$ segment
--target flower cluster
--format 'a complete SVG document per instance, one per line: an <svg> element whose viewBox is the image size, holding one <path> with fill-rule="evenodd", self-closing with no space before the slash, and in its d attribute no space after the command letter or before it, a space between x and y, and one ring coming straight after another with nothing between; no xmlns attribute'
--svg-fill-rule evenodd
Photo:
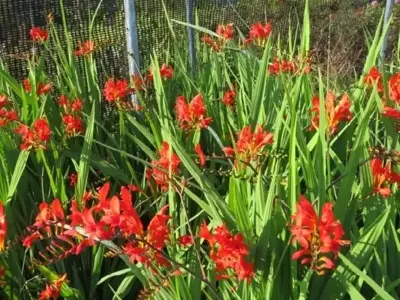
<svg viewBox="0 0 400 300"><path fill-rule="evenodd" d="M379 72L378 68L374 66L370 70L366 75L364 79L365 84L369 87L373 87L376 86L377 93L384 93L384 89L383 78L382 74ZM400 73L395 73L389 77L388 83L389 93L389 99L393 101L398 105L400 105ZM384 116L389 117L393 119L400 119L400 109L393 107L388 106L386 99L388 97L382 97L383 102L384 106L383 113Z"/></svg>
<svg viewBox="0 0 400 300"><path fill-rule="evenodd" d="M58 299L60 296L62 285L67 281L66 276L67 278L67 274L64 274L64 275L52 281L52 283L46 285L45 289L41 292L40 293L38 297L38 300L43 300L52 299L50 298Z"/></svg>
<svg viewBox="0 0 400 300"><path fill-rule="evenodd" d="M272 25L269 23L265 23L263 26L263 24L259 22L252 25L251 25L249 33L249 37L244 41L245 44L254 43L255 43L261 46L265 46L266 42L270 36L272 32Z"/></svg>
<svg viewBox="0 0 400 300"><path fill-rule="evenodd" d="M32 148L37 149L46 149L46 144L49 140L51 135L51 131L48 123L45 118L41 118L36 120L31 128L25 124L21 124L15 129L15 133L19 134L22 138L22 142L20 146L21 150L25 150L28 151L32 149Z"/></svg>
<svg viewBox="0 0 400 300"><path fill-rule="evenodd" d="M188 131L191 130L199 129L208 127L212 120L212 117L206 117L206 108L203 101L203 98L200 93L193 98L189 104L187 102L184 96L179 96L177 99L175 108L176 116L181 128Z"/></svg>
<svg viewBox="0 0 400 300"><path fill-rule="evenodd" d="M373 178L373 183L374 193L379 194L384 197L388 197L391 193L391 189L386 185L393 183L400 183L400 174L396 173L397 172L392 171L391 161L389 159L383 167L384 162L379 158L375 158L371 160L370 166Z"/></svg>
<svg viewBox="0 0 400 300"><path fill-rule="evenodd" d="M29 229L29 234L21 241L24 247L31 248L35 241L54 238L46 249L48 254L40 251L40 256L45 259L47 263L73 255L78 255L87 247L99 242L116 238L124 238L125 242L121 249L123 253L129 256L132 263L138 262L149 265L155 261L161 266L169 266L161 251L170 239L170 230L167 223L170 218L167 212L167 206L163 207L153 218L145 230L139 215L133 205L131 191L136 190L125 186L121 188L119 195L108 196L111 187L110 183L105 183L98 191L97 202L93 201L89 206L89 199L84 199L83 208L79 209L76 201L72 200L71 213L66 215L59 199L55 199L51 204L43 203L39 206L39 211L34 223Z"/></svg>
<svg viewBox="0 0 400 300"><path fill-rule="evenodd" d="M327 122L327 130L330 135L335 134L341 121L347 121L351 120L352 116L350 109L351 103L349 98L347 94L344 94L338 104L335 107L335 101L336 97L334 93L328 90L325 101L325 114ZM312 121L311 130L318 129L319 125L320 117L320 100L318 96L314 96L312 100L312 107L311 111L314 115Z"/></svg>
<svg viewBox="0 0 400 300"><path fill-rule="evenodd" d="M243 237L240 233L233 235L225 225L215 227L212 232L208 228L206 223L203 223L200 227L199 236L208 242L211 248L209 255L215 264L216 266L217 280L230 278L227 272L230 269L234 271L238 280L246 280L249 284L254 276L254 269L253 264L247 261L246 259L249 254L248 246L243 242Z"/></svg>
<svg viewBox="0 0 400 300"><path fill-rule="evenodd" d="M226 91L222 99L223 104L229 107L233 108L235 106L236 98L237 94L236 93L235 87L232 87L230 90Z"/></svg>
<svg viewBox="0 0 400 300"><path fill-rule="evenodd" d="M159 151L159 159L151 161L152 167L146 170L146 176L149 181L152 179L155 181L156 185L160 187L162 191L167 191L169 186L171 176L178 175L179 171L180 160L177 154L174 154L170 146L167 142L163 142L161 149Z"/></svg>
<svg viewBox="0 0 400 300"><path fill-rule="evenodd" d="M33 42L43 43L47 41L48 39L48 31L45 29L38 27L33 27L30 31L30 36Z"/></svg>
<svg viewBox="0 0 400 300"><path fill-rule="evenodd" d="M339 220L335 220L332 203L325 203L322 209L321 217L318 217L312 205L304 196L300 196L300 200L296 205L296 212L292 217L293 222L290 226L290 230L293 236L292 243L298 242L301 248L291 256L295 260L301 259L301 264L309 264L311 269L322 275L328 270L335 269L335 264L333 259L336 259L342 245L350 245L350 241L342 239L344 235L344 231Z"/></svg>
<svg viewBox="0 0 400 300"><path fill-rule="evenodd" d="M72 100L68 99L66 95L61 95L58 104L63 110L62 120L64 125L65 133L66 131L67 136L73 136L79 134L84 133L83 123L81 117L81 113L83 106L81 99L77 98Z"/></svg>
<svg viewBox="0 0 400 300"><path fill-rule="evenodd" d="M202 42L211 47L212 50L217 52L221 52L223 48L224 48L228 41L232 40L233 38L234 30L232 22L231 24L227 24L225 25L221 24L217 25L216 32L218 36L218 38L214 39L209 36L210 35L205 35L201 38Z"/></svg>
<svg viewBox="0 0 400 300"><path fill-rule="evenodd" d="M81 42L78 43L78 49L74 51L74 55L77 57L90 56L95 50L95 44L93 41L89 40L83 43Z"/></svg>
<svg viewBox="0 0 400 300"><path fill-rule="evenodd" d="M8 125L8 124L18 120L18 116L15 110L11 105L11 104L8 100L6 95L0 95L0 127L2 127Z"/></svg>
<svg viewBox="0 0 400 300"><path fill-rule="evenodd" d="M305 73L306 74L310 73L311 69L311 59L309 58L303 59L299 59L299 57L296 61L284 60L280 60L276 57L273 62L269 65L268 70L269 73L273 75L277 75L282 73L285 74L297 74L301 73L301 71Z"/></svg>
<svg viewBox="0 0 400 300"><path fill-rule="evenodd" d="M39 82L36 88L36 94L37 96L44 95L48 94L51 90L52 89L52 85L51 83L47 83ZM32 91L32 86L29 80L30 79L24 79L23 83L24 89L26 93L31 93Z"/></svg>
<svg viewBox="0 0 400 300"><path fill-rule="evenodd" d="M262 125L258 125L256 129L253 134L250 125L244 127L238 135L238 139L236 144L236 148L237 158L241 161L248 163L257 159L261 155L263 154L263 150L264 146L268 145L273 143L273 134L263 130ZM223 150L226 156L231 157L235 156L235 150L231 147L224 147Z"/></svg>
<svg viewBox="0 0 400 300"><path fill-rule="evenodd" d="M172 66L165 63L163 63L159 70L161 78L165 80L171 79L172 78L174 74L174 70ZM150 68L149 72L146 76L146 78L148 82L152 82L154 79L154 72L152 68Z"/></svg>
<svg viewBox="0 0 400 300"><path fill-rule="evenodd" d="M0 204L0 253L4 251L5 247L6 236L7 232L7 224L5 212L5 209L1 201Z"/></svg>

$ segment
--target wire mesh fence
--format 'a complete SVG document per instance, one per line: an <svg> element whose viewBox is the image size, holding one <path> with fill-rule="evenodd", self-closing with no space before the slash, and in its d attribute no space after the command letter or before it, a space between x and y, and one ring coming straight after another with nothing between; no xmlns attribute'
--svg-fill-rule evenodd
<svg viewBox="0 0 400 300"><path fill-rule="evenodd" d="M70 34L75 43L89 39L93 39L100 48L96 53L96 59L101 70L100 74L102 82L106 77L118 77L125 76L128 72L125 26L124 5L124 0L102 0L93 30L89 37L89 25L90 19L99 4L100 0L70 0L63 3ZM60 30L62 26L62 18L60 0L2 0L0 4L0 52L1 58L13 76L22 79L27 75L27 69L26 57L31 54L33 45L29 40L29 29L34 26L45 26L47 17L50 12L54 15L54 22ZM194 20L201 26L214 30L217 24L232 23L242 32L247 32L249 25L255 22L268 20L273 22L275 32L279 32L284 41L290 20L301 22L304 1L293 0L197 0L194 3ZM142 71L149 66L151 53L156 53L164 59L168 59L166 50L171 46L171 34L164 9L162 0L135 0L141 67ZM327 34L322 31L329 20L324 18L338 12L345 2L349 5L342 9L357 9L369 2L365 0L343 1L331 0L325 1L311 0L311 10L321 20L320 25L321 37ZM171 19L186 21L185 0L164 0L165 7ZM178 42L182 44L182 49L186 49L186 27L177 24L174 29Z"/></svg>

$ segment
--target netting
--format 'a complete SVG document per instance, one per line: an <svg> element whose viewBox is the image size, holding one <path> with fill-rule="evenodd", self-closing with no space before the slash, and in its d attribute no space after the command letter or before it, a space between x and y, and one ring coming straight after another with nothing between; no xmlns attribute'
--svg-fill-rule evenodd
<svg viewBox="0 0 400 300"><path fill-rule="evenodd" d="M17 78L22 79L27 75L26 57L31 54L33 45L29 40L29 29L34 26L45 26L47 15L53 12L55 25L61 30L62 26L62 18L59 0L2 0L0 6L0 53L11 74ZM284 40L288 28L289 20L301 22L304 1L290 0L196 0L194 13L196 22L201 26L214 30L217 24L228 23L234 23L242 32L246 33L250 24L259 21L273 21L274 32L278 32ZM100 69L99 75L101 83L107 77L125 77L128 73L126 42L124 20L124 0L103 0L94 26L91 38L100 46L95 55ZM161 56L163 60L168 60L166 49L171 48L171 35L163 7L162 0L135 0L140 54L141 70L148 69L151 54L155 53ZM321 36L321 51L325 51L324 39L328 34L329 17L333 15L340 16L366 4L367 0L342 1L332 0L324 1L312 0L311 5L312 14L316 16L313 24L316 28L313 38ZM64 7L70 33L75 43L89 39L89 21L99 3L99 0L64 0ZM165 0L165 5L171 19L185 21L185 0ZM184 26L175 24L174 29L178 42L182 44L182 49L186 49L186 30ZM363 32L357 19L346 18L353 22L337 28L329 28L329 30L341 30L354 31L357 24L360 30L359 38L363 39ZM343 49L343 54L348 50Z"/></svg>

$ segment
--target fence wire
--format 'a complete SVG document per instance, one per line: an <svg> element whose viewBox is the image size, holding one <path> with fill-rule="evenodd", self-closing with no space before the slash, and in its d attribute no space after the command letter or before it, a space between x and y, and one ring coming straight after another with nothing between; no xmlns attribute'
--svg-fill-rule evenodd
<svg viewBox="0 0 400 300"><path fill-rule="evenodd" d="M60 0L1 0L0 7L0 53L2 61L6 64L11 74L20 80L27 76L27 68L26 57L31 54L33 45L29 40L29 30L34 26L46 26L46 19L49 13L54 14L54 22L61 33L62 23L62 17L60 5ZM214 30L218 24L234 23L240 31L246 33L250 24L260 21L273 21L274 32L279 32L284 37L288 27L289 21L301 21L304 1L294 0L196 0L194 14L196 22L201 26ZM95 55L100 69L99 75L101 83L108 77L122 77L127 76L128 72L123 0L103 0L90 38L95 41L99 48ZM154 53L161 56L161 60L168 60L166 49L171 48L172 38L162 0L135 0L139 41L141 69L146 70L150 63L150 56ZM89 39L89 20L101 0L63 0L70 34L75 43ZM185 21L185 0L164 0L165 6L170 18L176 20ZM334 7L340 6L342 2L337 0L310 0L312 10L316 12L329 10L328 14L339 10ZM175 24L174 29L177 39L175 43L182 44L182 49L186 49L186 30L184 26ZM367 0L348 1L355 8L367 4Z"/></svg>

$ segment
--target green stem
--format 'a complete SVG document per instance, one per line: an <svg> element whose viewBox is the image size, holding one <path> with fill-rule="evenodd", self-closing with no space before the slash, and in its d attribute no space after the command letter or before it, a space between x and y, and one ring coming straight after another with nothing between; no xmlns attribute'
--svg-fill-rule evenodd
<svg viewBox="0 0 400 300"><path fill-rule="evenodd" d="M54 181L52 172L47 162L46 158L42 149L39 150L39 155L42 160L47 173L49 178L50 184L52 191L54 197L57 197L58 193L57 186Z"/></svg>

